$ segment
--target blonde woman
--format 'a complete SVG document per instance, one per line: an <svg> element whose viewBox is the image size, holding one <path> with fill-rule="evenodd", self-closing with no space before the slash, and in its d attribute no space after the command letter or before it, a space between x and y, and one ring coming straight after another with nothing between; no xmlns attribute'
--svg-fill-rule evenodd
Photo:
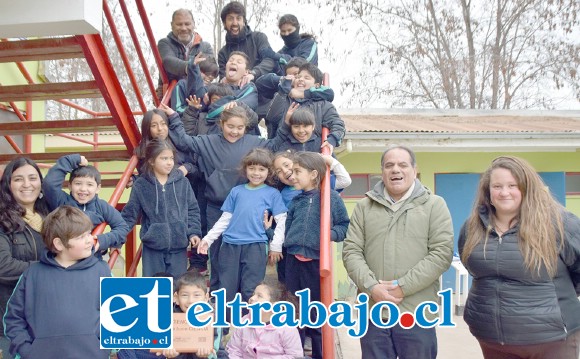
<svg viewBox="0 0 580 359"><path fill-rule="evenodd" d="M515 157L503 156L495 159L488 170L482 175L473 211L461 230L459 238L459 251L464 264L474 278L466 305L464 317L472 333L478 340L485 358L544 358L575 359L579 358L580 326L580 303L578 299L580 292L580 219L558 204L534 169L525 160Z"/></svg>

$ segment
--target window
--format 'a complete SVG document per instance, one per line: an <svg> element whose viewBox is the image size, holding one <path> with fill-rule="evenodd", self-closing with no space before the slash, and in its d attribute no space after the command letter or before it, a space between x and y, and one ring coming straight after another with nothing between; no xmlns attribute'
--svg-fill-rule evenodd
<svg viewBox="0 0 580 359"><path fill-rule="evenodd" d="M381 174L351 174L352 183L350 186L343 190L341 194L343 198L360 198L364 197L366 192L373 188L381 179Z"/></svg>
<svg viewBox="0 0 580 359"><path fill-rule="evenodd" d="M576 172L567 172L565 178L565 182L566 194L569 195L580 195L580 173Z"/></svg>

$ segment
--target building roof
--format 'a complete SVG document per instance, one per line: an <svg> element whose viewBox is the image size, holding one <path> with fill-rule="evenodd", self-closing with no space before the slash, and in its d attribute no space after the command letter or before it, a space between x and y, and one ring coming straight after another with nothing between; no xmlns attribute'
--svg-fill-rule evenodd
<svg viewBox="0 0 580 359"><path fill-rule="evenodd" d="M419 151L575 151L580 148L580 111L509 111L427 110L368 110L359 112L347 111L339 111L346 127L345 145L336 151L382 151L386 144L395 142L408 145Z"/></svg>
<svg viewBox="0 0 580 359"><path fill-rule="evenodd" d="M397 114L351 114L347 113L341 114L346 126L347 132L390 132L443 133L529 133L576 132L580 133L580 110L574 113L558 114L554 113L546 114L539 112L530 112L526 114L496 114L492 112L486 113L479 111L474 113L465 112L461 113L440 113L424 112Z"/></svg>

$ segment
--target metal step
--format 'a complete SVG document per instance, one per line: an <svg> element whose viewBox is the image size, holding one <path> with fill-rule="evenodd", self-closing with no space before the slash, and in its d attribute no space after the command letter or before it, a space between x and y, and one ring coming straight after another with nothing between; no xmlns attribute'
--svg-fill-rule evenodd
<svg viewBox="0 0 580 359"><path fill-rule="evenodd" d="M125 161L130 159L131 155L127 150L105 150L95 151L85 150L83 151L77 152L84 156L92 162L115 161ZM44 153L4 154L0 154L0 163L7 163L19 155L27 157L38 162L56 162L56 160L63 156L71 154L71 152L52 152L48 153Z"/></svg>
<svg viewBox="0 0 580 359"><path fill-rule="evenodd" d="M0 123L0 134L13 136L14 135L43 134L68 133L77 133L99 131L116 131L117 127L115 122L112 117L104 117L100 118L66 120L44 121L35 121Z"/></svg>
<svg viewBox="0 0 580 359"><path fill-rule="evenodd" d="M82 49L75 37L64 37L62 38L50 38L10 41L4 41L0 42L0 63L14 62L35 61L57 59L80 58L84 57Z"/></svg>
<svg viewBox="0 0 580 359"><path fill-rule="evenodd" d="M4 86L0 86L0 102L33 101L39 101L59 99L88 98L94 98L103 97L96 81L84 81L82 82L52 83L22 85Z"/></svg>

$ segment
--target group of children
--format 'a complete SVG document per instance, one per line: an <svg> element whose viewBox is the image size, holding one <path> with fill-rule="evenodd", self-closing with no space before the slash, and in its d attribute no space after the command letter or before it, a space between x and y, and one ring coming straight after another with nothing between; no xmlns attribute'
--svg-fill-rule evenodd
<svg viewBox="0 0 580 359"><path fill-rule="evenodd" d="M39 357L37 353L49 354L61 347L54 342L78 338L73 357L108 357L98 346L98 277L110 276L110 270L100 258L110 248L122 246L129 231L140 221L140 238L143 244L142 273L145 278L162 272L177 278L174 299L177 307L184 311L192 304L191 295L180 295L185 291L199 291L196 301L207 301L209 297L204 278L197 273L206 270L204 262L192 262L188 273L188 247L194 255L210 255L210 291L225 288L228 302L239 292L245 302L281 300L284 290L278 286L285 283L290 293L309 287L312 300L320 300L319 266L320 186L328 165L333 170L332 187L338 190L351 184L349 174L335 158L318 154L321 148L338 146L344 135L344 124L331 103L333 91L320 86L323 74L316 66L301 59L291 59L286 66L286 76L264 76L261 83L238 86L242 77L250 71L248 57L242 52L232 52L227 63L224 80L219 84L208 83L216 69L201 58L191 59L189 77L174 96L177 111L165 105L145 113L141 124L142 140L135 152L139 160L138 173L131 181L130 198L121 213L97 196L100 189L100 173L81 155L63 156L49 171L43 184L43 191L53 212L44 221L43 234L48 254L23 275L9 303L5 319L7 336L12 342L11 351L25 358ZM301 329L268 327L261 329L239 329L233 333L226 350L230 358L245 358L249 349L258 358L260 352L302 357L305 333L312 337L312 358L322 358L321 329L309 328ZM331 241L344 241L349 222L345 205L336 191L331 192ZM54 337L56 325L47 308L51 303L73 309L80 316ZM263 89L261 95L272 99L267 115L268 139L257 136L257 88ZM58 282L63 294L48 297L44 307L35 306L34 296L42 297L48 286ZM274 283L265 282L267 263L278 265L278 280ZM72 282L82 296L72 296L76 303L61 302ZM100 223L109 223L110 232L93 237L90 232ZM70 195L60 189L68 172ZM329 128L330 133L326 141L322 142L321 127ZM274 95L270 91L277 80L279 89ZM221 350L218 344L214 352L201 354L217 355ZM179 353L167 351L165 357L176 357ZM263 320L268 321L268 313L263 313Z"/></svg>

